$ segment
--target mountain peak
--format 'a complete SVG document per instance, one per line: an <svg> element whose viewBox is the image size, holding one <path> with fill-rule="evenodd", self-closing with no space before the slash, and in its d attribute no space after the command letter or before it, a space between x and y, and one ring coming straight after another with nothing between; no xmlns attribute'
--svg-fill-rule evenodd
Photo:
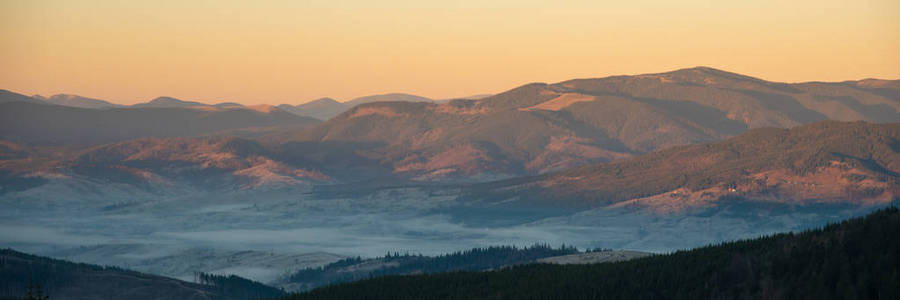
<svg viewBox="0 0 900 300"><path fill-rule="evenodd" d="M149 107L162 108L181 107L202 106L206 106L206 104L197 102L190 101L186 101L171 97L166 96L162 96L154 99L148 102L134 105L133 107Z"/></svg>
<svg viewBox="0 0 900 300"><path fill-rule="evenodd" d="M686 68L664 73L654 74L648 74L651 75L660 75L679 78L682 79L710 81L710 79L722 79L732 81L744 81L765 82L764 80L736 73L705 66L696 66L698 67Z"/></svg>
<svg viewBox="0 0 900 300"><path fill-rule="evenodd" d="M306 103L304 104L317 103L341 103L336 100L332 98L328 97L324 97Z"/></svg>
<svg viewBox="0 0 900 300"><path fill-rule="evenodd" d="M396 101L415 102L432 102L433 100L429 98L424 97L415 95L403 93L388 93L386 94L380 94L360 97L344 102L345 105L354 106L361 104L375 102L392 102Z"/></svg>

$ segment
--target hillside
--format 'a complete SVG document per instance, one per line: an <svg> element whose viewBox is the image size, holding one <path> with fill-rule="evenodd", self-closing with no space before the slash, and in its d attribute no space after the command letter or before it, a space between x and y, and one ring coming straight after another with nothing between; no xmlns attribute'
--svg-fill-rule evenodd
<svg viewBox="0 0 900 300"><path fill-rule="evenodd" d="M308 131L296 133L293 140L304 142L368 143L376 146L365 153L385 162L396 174L420 180L474 177L492 178L551 172L598 162L610 161L680 145L710 142L737 135L750 129L766 127L786 128L828 119L845 121L900 122L900 100L896 81L871 81L791 84L772 82L700 66L666 73L574 80L553 84L533 83L478 100L456 100L442 104L423 102L382 102L359 105Z"/></svg>
<svg viewBox="0 0 900 300"><path fill-rule="evenodd" d="M75 263L27 254L4 248L0 253L0 296L15 299L25 295L27 287L31 283L41 286L46 295L55 300L124 299L142 300L163 299L220 299L224 300L253 299L278 296L282 294L280 290L238 277L212 276L203 274L202 279L209 284L191 283L164 277L144 274L117 268Z"/></svg>
<svg viewBox="0 0 900 300"><path fill-rule="evenodd" d="M800 233L787 233L632 260L625 262L588 265L524 265L491 272L460 272L405 276L390 276L320 288L307 293L291 296L284 299L519 299L634 299L826 299L835 298L894 299L900 295L900 257L900 240L895 238L900 232L900 210L890 207L867 216Z"/></svg>
<svg viewBox="0 0 900 300"><path fill-rule="evenodd" d="M721 142L676 147L621 161L582 167L557 173L472 186L466 193L470 200L499 201L512 199L539 205L590 207L641 207L664 213L699 207L712 206L721 201L734 200L796 204L825 203L850 203L861 205L888 203L900 194L900 123L876 124L860 122L850 123L827 121L790 129L760 128Z"/></svg>

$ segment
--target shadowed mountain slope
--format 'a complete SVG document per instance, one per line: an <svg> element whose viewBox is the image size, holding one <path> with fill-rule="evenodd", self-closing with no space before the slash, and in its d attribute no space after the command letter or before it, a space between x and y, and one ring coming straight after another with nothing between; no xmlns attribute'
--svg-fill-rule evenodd
<svg viewBox="0 0 900 300"><path fill-rule="evenodd" d="M41 286L44 294L55 300L98 299L127 299L140 300L163 299L223 300L254 299L265 297L275 297L283 294L280 290L238 277L204 276L210 284L191 283L169 278L130 271L117 268L75 263L27 254L3 248L0 253L0 295L9 299L25 296L27 287L31 283Z"/></svg>

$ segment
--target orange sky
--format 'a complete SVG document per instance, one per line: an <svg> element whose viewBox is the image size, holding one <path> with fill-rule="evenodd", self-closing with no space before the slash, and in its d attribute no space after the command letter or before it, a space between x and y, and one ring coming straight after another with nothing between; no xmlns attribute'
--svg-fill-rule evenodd
<svg viewBox="0 0 900 300"><path fill-rule="evenodd" d="M498 92L529 82L555 82L575 78L658 72L703 65L776 81L837 81L873 77L900 80L900 0L814 1L647 1L533 1L529 0L425 1L382 0L378 1L242 1L0 0L0 88L27 94L71 93L128 104L146 101L160 95L204 102L234 101L249 104L300 103L326 96L342 100L369 94L404 92L435 98L444 98Z"/></svg>

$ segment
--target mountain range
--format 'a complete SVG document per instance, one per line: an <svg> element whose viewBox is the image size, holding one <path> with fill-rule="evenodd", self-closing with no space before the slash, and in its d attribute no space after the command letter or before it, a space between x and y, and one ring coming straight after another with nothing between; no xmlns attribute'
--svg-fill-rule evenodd
<svg viewBox="0 0 900 300"><path fill-rule="evenodd" d="M841 82L778 83L704 67L661 73L526 84L491 96L436 101L406 94L377 95L343 103L324 98L298 106L246 105L230 102L210 104L163 97L129 107L72 95L37 97L0 90L0 191L1 243L40 254L88 263L127 266L143 272L185 279L195 272L226 272L294 290L379 274L414 274L431 270L486 270L504 267L479 263L470 268L446 268L457 256L432 259L416 255L375 257L387 251L406 250L432 255L490 245L573 244L578 247L663 252L813 226L865 213L900 201L900 81L871 79ZM207 287L175 282L185 288L171 289L211 299L218 292ZM25 265L63 265L9 252L3 259L28 261ZM585 257L532 257L509 264L542 259L582 262ZM83 277L120 276L88 268Z"/></svg>
<svg viewBox="0 0 900 300"><path fill-rule="evenodd" d="M282 108L270 106L247 107L226 103L215 106L163 97L137 107L93 109L38 104L35 98L4 92L0 106L0 139L6 140L6 157L26 156L33 161L54 161L44 165L32 163L30 169L7 159L4 163L5 174L56 173L85 168L129 170L155 178L166 178L160 171L173 163L194 169L215 170L214 174L242 172L277 182L303 182L310 177L323 182L348 182L377 179L439 182L480 182L557 172L604 162L616 161L678 146L714 142L764 127L788 128L824 120L863 121L873 123L900 122L900 81L870 79L835 83L810 82L793 84L772 82L700 66L666 73L573 80L552 84L529 84L478 100L462 99L438 102L411 95L391 94L360 98L343 104L326 98L305 105L323 107L361 103L324 122L290 113ZM42 157L41 147L64 145L79 150ZM763 130L751 135L761 138L783 135L777 130ZM656 194L678 190L679 186L669 184L653 190ZM634 199L653 195L644 193L629 193ZM105 157L101 161L85 157ZM157 149L148 156L146 149ZM675 162L685 159L673 156Z"/></svg>
<svg viewBox="0 0 900 300"><path fill-rule="evenodd" d="M555 84L531 84L479 100L456 100L441 104L432 103L382 102L357 106L310 130L297 133L292 139L300 142L364 143L370 147L366 153L382 161L398 175L421 180L456 178L498 178L560 170L596 162L611 161L673 146L715 141L759 127L791 127L827 119L847 121L892 122L900 121L900 102L896 97L897 81L866 80L857 82L788 84L771 82L708 68L693 68L666 73L568 81Z"/></svg>
<svg viewBox="0 0 900 300"><path fill-rule="evenodd" d="M5 90L0 90L0 103L7 102L26 102L58 105L71 107L95 109L122 108L185 108L189 107L238 108L245 106L234 102L225 102L214 104L209 104L193 101L188 101L166 96L158 97L150 101L131 105L115 104L105 100L91 98L70 94L58 94L47 97L36 95L30 97ZM434 100L424 97L402 93L388 93L359 97L343 102L339 102L331 98L323 98L296 105L284 104L276 105L283 110L301 116L309 117L321 120L327 120L357 105L368 103L401 101L410 102L445 102L449 100ZM490 95L475 95L466 99L479 99ZM255 106L264 107L268 105Z"/></svg>

